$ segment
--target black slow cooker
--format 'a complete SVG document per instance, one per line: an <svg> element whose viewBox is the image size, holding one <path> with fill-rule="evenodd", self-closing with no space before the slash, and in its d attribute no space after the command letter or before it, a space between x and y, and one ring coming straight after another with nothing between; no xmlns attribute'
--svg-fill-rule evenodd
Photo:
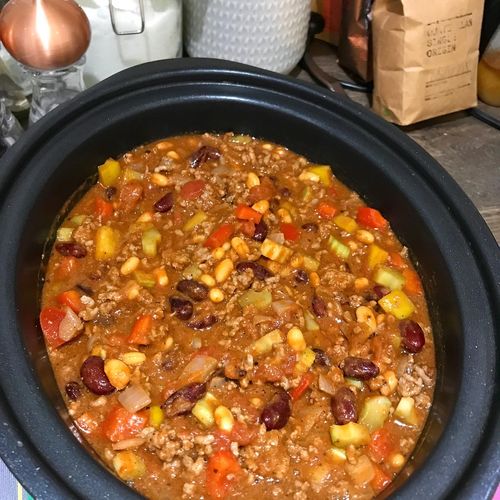
<svg viewBox="0 0 500 500"><path fill-rule="evenodd" d="M486 498L492 495L500 479L500 317L500 254L498 246L475 207L443 169L428 155L394 126L386 123L362 107L315 86L247 66L219 61L190 59L154 62L129 69L99 84L53 112L33 127L1 160L0 177L1 202L0 215L0 321L0 455L29 492L38 499L77 498L137 498L137 494L115 478L85 447L69 418L55 384L38 324L40 276L44 246L54 220L68 199L107 157L119 155L139 144L162 137L190 132L227 131L249 134L282 144L316 162L331 164L339 178L387 216L401 241L411 249L411 256L423 278L435 335L438 372L434 402L426 427L409 463L386 492L398 498Z"/></svg>

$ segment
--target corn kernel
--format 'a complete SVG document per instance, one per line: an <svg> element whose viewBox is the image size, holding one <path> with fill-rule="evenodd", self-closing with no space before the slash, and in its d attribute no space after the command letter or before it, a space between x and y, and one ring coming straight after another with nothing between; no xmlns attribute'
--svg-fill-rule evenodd
<svg viewBox="0 0 500 500"><path fill-rule="evenodd" d="M169 280L168 276L164 267L163 266L157 268L152 271L152 273L154 276L158 285L162 287L168 285L169 281Z"/></svg>
<svg viewBox="0 0 500 500"><path fill-rule="evenodd" d="M260 249L262 255L273 261L276 261L282 264L286 262L293 252L287 247L276 242L268 238L266 238L262 243Z"/></svg>
<svg viewBox="0 0 500 500"><path fill-rule="evenodd" d="M149 418L149 422L151 426L157 429L160 427L164 420L164 415L163 411L160 406L156 405L152 405L150 408Z"/></svg>
<svg viewBox="0 0 500 500"><path fill-rule="evenodd" d="M129 300L133 300L137 298L139 294L141 288L139 284L134 281L129 281L126 285L124 291L126 296Z"/></svg>
<svg viewBox="0 0 500 500"><path fill-rule="evenodd" d="M159 173L153 173L151 176L151 182L156 185L162 187L168 186L169 182L168 178L164 175Z"/></svg>
<svg viewBox="0 0 500 500"><path fill-rule="evenodd" d="M364 229L360 229L356 231L355 236L357 240L361 242L366 244L370 244L374 242L375 239L372 233Z"/></svg>
<svg viewBox="0 0 500 500"><path fill-rule="evenodd" d="M292 223L292 218L290 212L285 208L281 208L277 210L277 215L283 223Z"/></svg>
<svg viewBox="0 0 500 500"><path fill-rule="evenodd" d="M216 283L214 278L208 274L203 274L199 277L199 281L200 281L204 284L209 287L211 287L215 286Z"/></svg>
<svg viewBox="0 0 500 500"><path fill-rule="evenodd" d="M138 366L142 364L146 360L146 356L144 353L136 351L130 351L132 352L127 352L120 355L120 359L125 363L130 366Z"/></svg>
<svg viewBox="0 0 500 500"><path fill-rule="evenodd" d="M169 351L172 347L174 343L174 340L172 336L170 336L165 340L164 349L165 351Z"/></svg>
<svg viewBox="0 0 500 500"><path fill-rule="evenodd" d="M234 266L233 261L230 259L226 258L219 263L215 268L214 273L215 279L217 283L221 283L225 281L229 276L233 270Z"/></svg>
<svg viewBox="0 0 500 500"><path fill-rule="evenodd" d="M304 262L304 256L300 254L296 254L291 258L290 263L291 267L295 268L296 269L301 267Z"/></svg>
<svg viewBox="0 0 500 500"><path fill-rule="evenodd" d="M395 453L391 455L390 454L389 461L390 465L395 469L399 469L404 466L405 460L405 459L403 455L399 453Z"/></svg>
<svg viewBox="0 0 500 500"><path fill-rule="evenodd" d="M102 359L106 359L107 352L106 352L105 348L101 345L96 345L92 348L91 353L92 355L101 357Z"/></svg>
<svg viewBox="0 0 500 500"><path fill-rule="evenodd" d="M127 275L131 273L136 270L140 262L139 258L135 256L132 256L127 259L122 265L120 269L120 273L123 275Z"/></svg>
<svg viewBox="0 0 500 500"><path fill-rule="evenodd" d="M225 250L221 247L216 247L212 252L212 257L216 260L220 260L224 257L225 253Z"/></svg>
<svg viewBox="0 0 500 500"><path fill-rule="evenodd" d="M175 151L171 150L173 151L169 151L167 154L168 157L175 160L179 160L180 158L179 154Z"/></svg>
<svg viewBox="0 0 500 500"><path fill-rule="evenodd" d="M287 334L287 341L290 347L297 352L301 352L305 350L307 346L302 331L297 327L292 327Z"/></svg>
<svg viewBox="0 0 500 500"><path fill-rule="evenodd" d="M219 303L223 301L225 297L223 291L219 288L211 288L209 292L209 297L211 301L215 303Z"/></svg>
<svg viewBox="0 0 500 500"><path fill-rule="evenodd" d="M270 206L268 201L266 200L260 200L252 205L252 209L262 214L264 214L268 211Z"/></svg>
<svg viewBox="0 0 500 500"><path fill-rule="evenodd" d="M260 408L262 407L264 403L262 399L257 397L252 397L254 398L250 398L250 403L256 408Z"/></svg>
<svg viewBox="0 0 500 500"><path fill-rule="evenodd" d="M310 282L313 287L318 287L320 284L320 279L318 273L314 272L313 272L311 273L310 274Z"/></svg>
<svg viewBox="0 0 500 500"><path fill-rule="evenodd" d="M144 462L141 457L129 450L118 452L113 459L113 467L120 478L125 481L131 481L144 475L146 471L146 467Z"/></svg>
<svg viewBox="0 0 500 500"><path fill-rule="evenodd" d="M303 171L302 171L298 178L302 181L320 182L320 176L312 172L305 170Z"/></svg>
<svg viewBox="0 0 500 500"><path fill-rule="evenodd" d="M246 184L248 189L250 189L253 187L260 185L260 180L258 176L254 172L250 172L247 177Z"/></svg>
<svg viewBox="0 0 500 500"><path fill-rule="evenodd" d="M240 257L244 258L248 257L249 252L249 248L245 241L242 238L238 237L233 237L231 241L231 246L236 252Z"/></svg>
<svg viewBox="0 0 500 500"><path fill-rule="evenodd" d="M366 289L369 285L369 281L367 278L363 277L361 278L357 278L354 282L354 287L356 291L360 291Z"/></svg>
<svg viewBox="0 0 500 500"><path fill-rule="evenodd" d="M147 222L151 222L153 219L153 215L152 213L147 211L148 212L145 212L138 217L137 222L143 223Z"/></svg>
<svg viewBox="0 0 500 500"><path fill-rule="evenodd" d="M221 405L216 408L214 412L215 423L219 429L225 432L231 432L233 428L234 424L234 418L230 410L226 407Z"/></svg>
<svg viewBox="0 0 500 500"><path fill-rule="evenodd" d="M105 361L104 370L110 382L116 389L120 390L125 388L128 384L130 380L131 376L131 372L129 367L122 361L118 359L110 359Z"/></svg>
<svg viewBox="0 0 500 500"><path fill-rule="evenodd" d="M373 311L369 307L365 306L359 306L356 310L356 318L358 323L363 323L367 325L369 329L372 333L377 329L377 323Z"/></svg>

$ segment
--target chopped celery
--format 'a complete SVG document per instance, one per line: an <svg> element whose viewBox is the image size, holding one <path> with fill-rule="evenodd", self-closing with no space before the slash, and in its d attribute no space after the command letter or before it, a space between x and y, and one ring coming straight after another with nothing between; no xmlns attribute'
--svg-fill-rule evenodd
<svg viewBox="0 0 500 500"><path fill-rule="evenodd" d="M405 279L403 275L394 269L382 266L376 270L374 274L373 279L377 284L384 286L392 290L398 290L402 289L405 283Z"/></svg>
<svg viewBox="0 0 500 500"><path fill-rule="evenodd" d="M290 257L292 253L292 250L267 238L262 242L260 250L262 255L268 258L273 261L276 261L280 263L285 263Z"/></svg>
<svg viewBox="0 0 500 500"><path fill-rule="evenodd" d="M414 399L411 397L402 397L399 402L394 413L394 415L405 423L412 426L418 426L418 416L416 412Z"/></svg>
<svg viewBox="0 0 500 500"><path fill-rule="evenodd" d="M254 355L261 355L272 351L274 345L278 344L283 342L280 331L276 329L268 333L261 337L252 344L251 348Z"/></svg>
<svg viewBox="0 0 500 500"><path fill-rule="evenodd" d="M81 214L83 215L76 215L72 217L71 218L69 221L70 223L76 225L74 226L78 226L82 224L86 218L88 216Z"/></svg>
<svg viewBox="0 0 500 500"><path fill-rule="evenodd" d="M192 217L187 220L183 227L184 232L185 231L191 231L198 225L205 221L207 217L206 213L202 211L200 211L195 213Z"/></svg>
<svg viewBox="0 0 500 500"><path fill-rule="evenodd" d="M99 180L103 186L108 187L113 186L116 184L121 173L121 168L119 163L115 160L111 159L107 159L104 164L98 166Z"/></svg>
<svg viewBox="0 0 500 500"><path fill-rule="evenodd" d="M323 185L328 187L332 185L332 172L330 166L326 165L316 165L307 169L307 171L313 173L319 177L320 181Z"/></svg>
<svg viewBox="0 0 500 500"><path fill-rule="evenodd" d="M60 227L57 231L56 236L56 240L59 242L68 242L72 240L73 230L72 228L62 227Z"/></svg>
<svg viewBox="0 0 500 500"><path fill-rule="evenodd" d="M364 425L354 422L350 422L343 425L334 425L330 426L330 435L332 443L335 447L344 448L350 445L357 446L366 445L370 443L371 439L368 429Z"/></svg>
<svg viewBox="0 0 500 500"><path fill-rule="evenodd" d="M361 390L363 389L364 385L363 381L361 380L348 377L344 377L346 378L344 379L347 384L355 387Z"/></svg>
<svg viewBox="0 0 500 500"><path fill-rule="evenodd" d="M270 305L272 301L272 295L268 290L264 290L260 292L251 289L246 291L238 298L238 302L242 308L244 307L252 305L259 309L264 309Z"/></svg>
<svg viewBox="0 0 500 500"><path fill-rule="evenodd" d="M309 311L305 311L304 315L305 325L305 329L308 331L319 331L320 329L319 325L315 320L313 316Z"/></svg>
<svg viewBox="0 0 500 500"><path fill-rule="evenodd" d="M316 355L314 351L308 347L301 353L298 361L295 366L295 373L300 374L307 372L308 370L313 364L316 358Z"/></svg>
<svg viewBox="0 0 500 500"><path fill-rule="evenodd" d="M311 272L314 272L318 270L320 263L319 261L309 256L305 255L304 257L304 261L303 261L305 269Z"/></svg>
<svg viewBox="0 0 500 500"><path fill-rule="evenodd" d="M341 229L350 233L352 233L356 230L358 226L355 220L351 217L340 214L340 215L335 216L333 220L336 225Z"/></svg>
<svg viewBox="0 0 500 500"><path fill-rule="evenodd" d="M151 426L157 429L158 429L163 422L164 420L164 415L163 411L160 406L156 405L152 405L150 408L149 418L149 422Z"/></svg>
<svg viewBox="0 0 500 500"><path fill-rule="evenodd" d="M143 232L142 239L142 247L144 254L148 257L156 257L158 249L157 248L158 244L161 240L161 233L157 229L153 227Z"/></svg>
<svg viewBox="0 0 500 500"><path fill-rule="evenodd" d="M124 168L123 178L124 182L129 182L133 180L142 180L143 176L142 173L136 171L130 168L126 168L125 170Z"/></svg>
<svg viewBox="0 0 500 500"><path fill-rule="evenodd" d="M313 194L312 190L310 186L305 186L301 193L300 197L301 201L302 201L306 203L310 201L311 201Z"/></svg>
<svg viewBox="0 0 500 500"><path fill-rule="evenodd" d="M386 396L373 396L365 399L360 415L359 423L365 426L371 433L383 426L389 414L391 407L391 402Z"/></svg>
<svg viewBox="0 0 500 500"><path fill-rule="evenodd" d="M388 257L388 253L377 245L375 244L371 244L368 249L367 260L367 267L370 269L374 269L378 264L382 264L386 261Z"/></svg>
<svg viewBox="0 0 500 500"><path fill-rule="evenodd" d="M155 277L151 274L142 271L136 270L135 270L133 275L136 282L140 285L147 288L152 288L156 285L156 281Z"/></svg>
<svg viewBox="0 0 500 500"><path fill-rule="evenodd" d="M414 306L412 302L402 290L394 290L379 300L378 303L383 309L386 313L394 315L397 319L404 319L409 317L414 311Z"/></svg>
<svg viewBox="0 0 500 500"><path fill-rule="evenodd" d="M196 279L200 277L203 274L199 267L195 264L191 264L182 271L182 276L188 279Z"/></svg>
<svg viewBox="0 0 500 500"><path fill-rule="evenodd" d="M344 244L331 235L329 238L328 243L329 250L334 253L340 258L342 259L346 259L349 257L350 253L350 249Z"/></svg>
<svg viewBox="0 0 500 500"><path fill-rule="evenodd" d="M216 407L220 405L220 404L216 397L211 393L207 392L203 398L196 403L191 412L205 427L210 427L214 425L215 421L214 412Z"/></svg>
<svg viewBox="0 0 500 500"><path fill-rule="evenodd" d="M95 259L101 261L108 260L114 257L118 252L119 236L119 232L108 226L102 226L97 229L95 237Z"/></svg>

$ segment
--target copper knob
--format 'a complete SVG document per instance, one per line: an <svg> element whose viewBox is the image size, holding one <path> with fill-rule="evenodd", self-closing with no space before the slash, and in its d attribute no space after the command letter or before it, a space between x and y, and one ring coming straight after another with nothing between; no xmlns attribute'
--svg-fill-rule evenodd
<svg viewBox="0 0 500 500"><path fill-rule="evenodd" d="M6 49L16 60L29 67L41 70L50 70L70 66L81 58L87 49L90 42L90 25L87 17L83 10L72 0L10 0L0 13L0 28L1 40Z"/></svg>

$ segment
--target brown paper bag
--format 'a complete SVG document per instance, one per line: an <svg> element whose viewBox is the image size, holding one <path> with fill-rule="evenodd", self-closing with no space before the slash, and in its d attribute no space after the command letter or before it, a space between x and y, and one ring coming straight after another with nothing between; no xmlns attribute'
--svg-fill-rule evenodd
<svg viewBox="0 0 500 500"><path fill-rule="evenodd" d="M479 41L484 0L376 0L373 11L373 24L374 82L373 109L387 120L403 125L414 123L429 118L472 107L477 105L476 89Z"/></svg>

